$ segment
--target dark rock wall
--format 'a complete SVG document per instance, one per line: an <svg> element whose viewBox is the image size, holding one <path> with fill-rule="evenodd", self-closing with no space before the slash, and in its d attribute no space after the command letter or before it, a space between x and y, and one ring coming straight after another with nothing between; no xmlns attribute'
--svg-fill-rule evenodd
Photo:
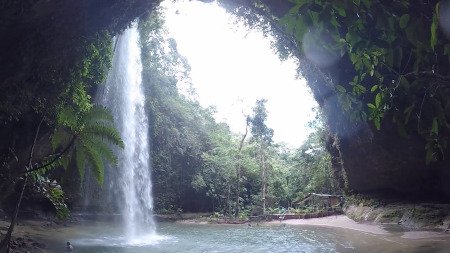
<svg viewBox="0 0 450 253"><path fill-rule="evenodd" d="M415 200L430 200L450 202L450 153L446 155L446 160L429 165L425 165L425 142L417 136L411 136L407 139L400 136L395 125L391 121L392 117L386 114L383 120L381 130L377 132L372 123L358 123L351 121L341 108L334 87L337 84L349 83L354 75L354 69L346 54L330 66L317 66L306 58L294 39L284 34L279 26L273 23L271 28L275 31L277 39L283 43L283 47L287 48L301 60L299 70L302 75L306 78L315 98L318 102L326 117L330 135L327 141L328 150L332 156L332 163L337 181L348 192L375 196L383 198L397 198ZM267 5L272 14L279 17L285 14L294 5L288 2L270 1L261 1ZM236 11L239 5L251 9L255 9L251 1L239 0L226 1L234 13L247 13L247 19L259 20L258 18L243 11ZM256 8L259 15L266 15L264 10ZM361 101L366 104L371 101Z"/></svg>

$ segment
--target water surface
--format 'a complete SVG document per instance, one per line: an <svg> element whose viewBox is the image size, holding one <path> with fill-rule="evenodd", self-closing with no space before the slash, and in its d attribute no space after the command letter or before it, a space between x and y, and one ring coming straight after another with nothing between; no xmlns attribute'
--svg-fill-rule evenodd
<svg viewBox="0 0 450 253"><path fill-rule="evenodd" d="M394 253L407 252L417 253L422 252L441 253L450 252L450 242L444 238L439 239L413 240L401 238L402 233L398 232L387 235L375 235L347 229L321 227L315 226L267 225L224 225L183 224L179 223L160 223L157 233L145 235L130 241L126 238L120 224L102 223L91 223L60 229L47 237L50 252L61 252L66 241L71 241L78 253L124 253L175 252L275 252L302 252L306 253L333 252L349 253L358 252L390 252Z"/></svg>

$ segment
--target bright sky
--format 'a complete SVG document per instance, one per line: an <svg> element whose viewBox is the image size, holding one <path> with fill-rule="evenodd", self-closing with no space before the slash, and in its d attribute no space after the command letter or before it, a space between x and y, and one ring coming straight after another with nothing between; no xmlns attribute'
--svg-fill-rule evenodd
<svg viewBox="0 0 450 253"><path fill-rule="evenodd" d="M271 48L269 40L264 38L260 31L249 31L232 23L232 17L223 9L214 3L206 4L199 1L166 1L162 4L166 9L166 23L170 36L176 40L180 53L186 57L191 67L191 77L198 101L205 107L214 105L217 109L216 120L226 122L234 132L241 133L245 130L245 114L249 115L257 99L264 98L268 100L266 107L268 111L268 126L274 129L274 141L283 142L294 148L300 146L306 138L308 133L306 124L314 118L313 107L317 106L304 79L296 79L296 65L295 60L281 61Z"/></svg>

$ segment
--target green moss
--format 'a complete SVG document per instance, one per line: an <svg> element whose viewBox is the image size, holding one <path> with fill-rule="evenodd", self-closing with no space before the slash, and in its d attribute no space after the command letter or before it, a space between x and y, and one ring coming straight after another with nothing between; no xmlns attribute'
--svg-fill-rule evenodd
<svg viewBox="0 0 450 253"><path fill-rule="evenodd" d="M435 223L439 223L447 216L447 212L444 210L430 207L426 207L420 206L421 207L414 208L412 212L411 219L414 221L420 222Z"/></svg>

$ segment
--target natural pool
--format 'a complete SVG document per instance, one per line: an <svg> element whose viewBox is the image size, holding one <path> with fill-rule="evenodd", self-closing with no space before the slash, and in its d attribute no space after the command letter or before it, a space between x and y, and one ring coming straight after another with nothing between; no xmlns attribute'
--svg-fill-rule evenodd
<svg viewBox="0 0 450 253"><path fill-rule="evenodd" d="M138 253L161 252L287 252L317 253L322 252L339 252L343 253L350 252L390 252L394 253L407 252L417 253L422 252L432 252L439 253L450 252L450 242L445 238L414 240L402 238L402 232L394 232L387 235L376 235L347 229L312 226L298 226L281 224L261 225L218 225L167 223L158 223L158 235L149 235L127 242L122 235L121 227L117 224L107 223L88 222L69 227L61 228L48 235L41 234L47 243L49 252L63 252L65 241L71 241L75 248L75 252L82 253Z"/></svg>

